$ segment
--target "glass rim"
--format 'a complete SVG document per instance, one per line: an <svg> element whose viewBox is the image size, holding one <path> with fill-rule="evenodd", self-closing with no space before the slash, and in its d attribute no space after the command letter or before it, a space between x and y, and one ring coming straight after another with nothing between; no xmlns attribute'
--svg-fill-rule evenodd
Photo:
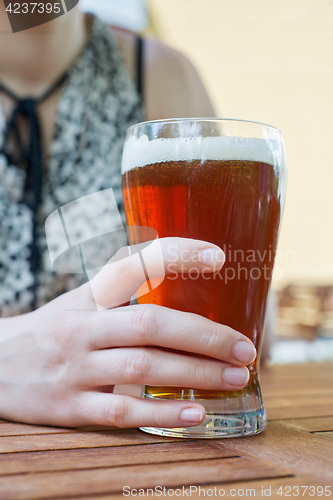
<svg viewBox="0 0 333 500"><path fill-rule="evenodd" d="M235 122L246 123L263 126L267 127L277 132L282 136L282 131L278 128L269 124L262 122L251 120L232 118L210 117L185 117L181 118L173 118L161 119L149 120L141 122L134 124L128 128L127 132L129 132L136 128L152 124L163 123L174 123L190 121L213 122Z"/></svg>

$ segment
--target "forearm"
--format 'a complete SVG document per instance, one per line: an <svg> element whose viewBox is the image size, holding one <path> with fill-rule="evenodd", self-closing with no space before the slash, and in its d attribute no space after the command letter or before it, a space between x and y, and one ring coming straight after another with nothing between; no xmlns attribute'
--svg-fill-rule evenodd
<svg viewBox="0 0 333 500"><path fill-rule="evenodd" d="M0 356L2 351L1 347L1 343L5 342L9 338L13 338L14 335L18 335L26 330L29 324L32 320L32 313L24 314L10 317L0 318Z"/></svg>

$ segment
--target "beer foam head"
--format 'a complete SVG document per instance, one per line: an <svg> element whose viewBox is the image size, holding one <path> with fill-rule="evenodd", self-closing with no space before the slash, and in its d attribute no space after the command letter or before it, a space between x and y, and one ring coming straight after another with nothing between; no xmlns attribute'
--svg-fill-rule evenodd
<svg viewBox="0 0 333 500"><path fill-rule="evenodd" d="M122 165L122 174L136 167L141 167L152 164L169 161L214 160L242 160L263 162L274 166L278 165L283 166L284 162L283 155L283 149L277 140L269 139L234 137L211 137L160 139L156 139L149 141L147 136L142 136L138 139L132 136L126 141L124 149Z"/></svg>

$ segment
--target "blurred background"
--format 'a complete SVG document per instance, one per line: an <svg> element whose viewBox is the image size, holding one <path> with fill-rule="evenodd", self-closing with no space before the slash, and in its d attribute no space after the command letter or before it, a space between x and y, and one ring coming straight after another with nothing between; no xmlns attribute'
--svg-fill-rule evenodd
<svg viewBox="0 0 333 500"><path fill-rule="evenodd" d="M285 140L288 168L288 184L287 197L273 284L277 300L277 328L278 338L271 353L273 362L282 361L286 362L316 359L333 359L333 110L333 0L172 0L81 0L81 9L95 13L109 23L154 36L187 55L196 67L207 88L218 116L259 121L273 125L282 130Z"/></svg>

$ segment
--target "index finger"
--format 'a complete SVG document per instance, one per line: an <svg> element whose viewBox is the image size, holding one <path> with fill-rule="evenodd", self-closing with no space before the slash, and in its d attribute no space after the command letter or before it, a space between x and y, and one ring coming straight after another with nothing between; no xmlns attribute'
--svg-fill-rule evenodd
<svg viewBox="0 0 333 500"><path fill-rule="evenodd" d="M117 253L89 283L98 309L108 309L119 306L129 301L142 284L149 280L160 277L159 283L153 283L152 288L162 282L165 275L171 272L183 271L195 267L200 272L214 272L221 268L225 259L224 253L218 246L211 243L198 240L183 238L163 238L141 244L123 248ZM141 296L149 291L148 286L146 291L142 289Z"/></svg>

